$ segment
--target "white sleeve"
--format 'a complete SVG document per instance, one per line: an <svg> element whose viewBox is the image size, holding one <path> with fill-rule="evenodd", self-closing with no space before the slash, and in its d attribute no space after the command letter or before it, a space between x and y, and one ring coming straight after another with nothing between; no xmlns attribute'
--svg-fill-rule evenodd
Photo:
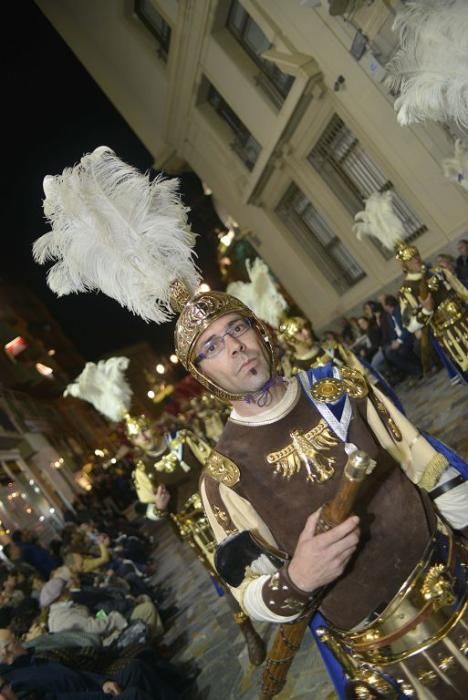
<svg viewBox="0 0 468 700"><path fill-rule="evenodd" d="M147 505L146 513L146 517L150 520L155 521L163 520L164 516L159 515L157 511L158 511L154 503L151 503Z"/></svg>
<svg viewBox="0 0 468 700"><path fill-rule="evenodd" d="M270 574L264 574L251 581L245 589L243 597L243 607L247 615L253 619L260 621L275 623L286 623L294 621L299 615L299 613L291 616L283 616L275 613L267 607L263 599L262 592L264 584L268 582L270 578Z"/></svg>
<svg viewBox="0 0 468 700"><path fill-rule="evenodd" d="M441 513L454 529L461 530L468 525L468 481L462 483L436 498L434 502ZM438 487L444 483L458 476L459 472L454 467L448 467L443 473L434 488Z"/></svg>

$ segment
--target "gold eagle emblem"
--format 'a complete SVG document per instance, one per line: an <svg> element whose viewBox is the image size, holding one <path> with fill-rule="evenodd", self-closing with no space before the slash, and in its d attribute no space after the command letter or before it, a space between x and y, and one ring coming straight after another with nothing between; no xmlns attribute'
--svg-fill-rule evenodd
<svg viewBox="0 0 468 700"><path fill-rule="evenodd" d="M306 433L296 430L290 432L291 442L287 446L280 450L267 455L266 459L269 464L275 465L274 473L288 479L301 471L302 466L306 467L308 481L322 483L332 477L335 471L334 467L335 459L321 454L321 452L328 450L338 444L338 440L329 427L325 420L321 419L317 425Z"/></svg>

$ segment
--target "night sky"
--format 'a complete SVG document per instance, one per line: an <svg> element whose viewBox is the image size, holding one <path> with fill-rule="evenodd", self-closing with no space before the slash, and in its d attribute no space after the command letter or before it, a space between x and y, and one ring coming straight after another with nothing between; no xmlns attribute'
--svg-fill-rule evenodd
<svg viewBox="0 0 468 700"><path fill-rule="evenodd" d="M110 146L125 161L145 171L152 165L152 157L34 3L29 0L7 3L9 21L2 16L3 80L3 116L8 119L3 131L2 201L3 205L2 240L0 251L0 277L30 287L47 306L86 359L95 360L103 354L142 340L147 340L160 350L171 352L172 323L160 327L145 323L102 294L71 295L57 299L46 285L46 268L33 263L31 251L32 242L48 229L42 210L42 180L45 174L56 174L79 160L83 154L103 144ZM205 232L218 222L207 198L203 196L199 180L191 173L182 175L182 190L185 201L193 210L192 227L200 236L197 246L201 265L213 286L218 286L214 261L214 240Z"/></svg>

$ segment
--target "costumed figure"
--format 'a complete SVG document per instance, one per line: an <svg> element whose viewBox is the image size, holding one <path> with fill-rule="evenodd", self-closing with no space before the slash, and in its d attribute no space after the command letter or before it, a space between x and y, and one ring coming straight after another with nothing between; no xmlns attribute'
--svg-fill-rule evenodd
<svg viewBox="0 0 468 700"><path fill-rule="evenodd" d="M468 291L449 269L442 268L426 271L417 248L405 242L403 225L392 209L392 192L373 193L366 201L366 209L356 215L356 223L354 228L359 238L363 235L371 235L377 239L388 249L394 251L406 274L404 282L399 291L401 315L404 326L413 333L427 329L438 355L448 371L451 378L456 377L466 383L468 382Z"/></svg>
<svg viewBox="0 0 468 700"><path fill-rule="evenodd" d="M175 331L176 352L183 366L210 392L234 406L221 439L208 458L200 484L200 494L218 543L215 559L216 567L249 617L280 624L284 632L315 612L312 624L322 652L341 697L410 697L447 699L464 697L466 686L466 551L457 532L468 525L466 484L446 455L436 450L378 389L370 387L362 375L347 379L330 364L285 380L276 374L273 343L265 325L239 299L217 291L199 293L190 244L183 254L191 269L174 267L164 272L164 290L155 259L166 251L155 241L148 275L140 268L139 243L150 227L126 233L124 248L133 250L114 269L114 275L125 273L130 258L139 281L137 288L111 288L83 262L83 256L69 255L63 232L53 218L53 232L36 244L36 259L58 258L63 272L72 266L74 283L66 291L79 288L84 277L88 288L99 288L125 304L140 312L151 300L155 310L180 312ZM98 180L102 192L120 190L116 203L128 196L136 207L142 198L133 183L138 177L156 201L161 182L155 184L123 165L112 153L100 150L83 163L99 177L101 161L108 177L113 170L119 173L117 181ZM102 247L113 246L114 227L108 222ZM273 676L282 663L276 655L268 669ZM101 274L110 275L108 254L98 258L107 260ZM77 221L71 237L84 236ZM61 178L57 178L52 192L60 192ZM362 474L373 465L373 471L361 483ZM96 230L92 227L92 244L97 240ZM58 290L51 272L50 286ZM360 518L349 516L350 506ZM460 458L456 467L467 468ZM160 286L154 296L155 278Z"/></svg>
<svg viewBox="0 0 468 700"><path fill-rule="evenodd" d="M192 261L195 237L188 229L186 211L177 195L178 180L150 182L147 178L124 164L105 146L82 158L75 168L66 169L62 176L44 178L44 211L53 229L35 243L35 257L44 260L60 256L56 247L65 244L77 264L69 266L64 259L48 272L48 284L59 295L97 287L146 320L160 322L169 318L172 312L168 304L167 279L182 277L197 287L200 277ZM64 393L88 401L110 421L124 421L127 436L140 452L132 477L143 514L155 521L170 516L182 538L191 546L209 571L215 588L232 610L234 620L245 638L251 663L259 666L265 659L265 644L217 574L213 562L216 543L209 523L203 510L198 492L200 473L212 448L205 438L186 428L178 429L171 433L161 430L144 415L130 415L132 392L124 374L129 362L126 357L115 357L96 363L87 363L81 374ZM129 260L127 256L134 244Z"/></svg>

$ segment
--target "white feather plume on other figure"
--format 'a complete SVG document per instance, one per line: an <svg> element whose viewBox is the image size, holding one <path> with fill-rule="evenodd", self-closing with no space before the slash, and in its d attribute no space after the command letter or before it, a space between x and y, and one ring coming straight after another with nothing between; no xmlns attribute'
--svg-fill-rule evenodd
<svg viewBox="0 0 468 700"><path fill-rule="evenodd" d="M393 251L396 243L405 239L405 233L403 225L401 221L394 212L392 201L392 191L387 191L383 193L374 192L366 201L365 209L356 214L353 230L359 240L362 240L364 235L372 236L381 242L382 245L389 250Z"/></svg>
<svg viewBox="0 0 468 700"><path fill-rule="evenodd" d="M132 397L132 390L124 375L129 363L129 359L125 357L113 357L106 360L102 360L97 363L88 362L82 372L72 383L68 385L63 395L70 396L84 400L92 404L96 410L112 421L120 421L129 410Z"/></svg>
<svg viewBox="0 0 468 700"><path fill-rule="evenodd" d="M260 258L256 258L253 262L249 260L246 261L246 266L250 280L248 283L240 282L233 282L229 284L226 291L233 296L239 299L247 306L252 309L255 315L260 319L274 328L278 328L281 316L288 304L278 290L276 285L270 274L267 266Z"/></svg>
<svg viewBox="0 0 468 700"><path fill-rule="evenodd" d="M454 153L454 157L445 159L442 162L442 167L445 177L458 184L465 189L468 190L468 144L459 139L455 140Z"/></svg>
<svg viewBox="0 0 468 700"><path fill-rule="evenodd" d="M146 321L164 322L174 314L169 302L170 283L181 278L194 293L200 281L200 274L194 262L194 234L189 230L186 208L182 205L178 191L178 180L157 178L150 182L149 176L124 163L108 147L101 147L84 156L78 164L63 171L62 175L46 176L43 184L46 197L43 203L44 213L53 228L34 243L33 251L36 262L57 261L48 272L48 285L59 296L75 292L100 290Z"/></svg>
<svg viewBox="0 0 468 700"><path fill-rule="evenodd" d="M389 73L388 83L395 89L399 89L400 94L395 103L398 121L402 126L427 120L442 121L454 120L462 127L468 128L468 0L412 0L397 14L393 29L400 32L400 48L386 68Z"/></svg>

